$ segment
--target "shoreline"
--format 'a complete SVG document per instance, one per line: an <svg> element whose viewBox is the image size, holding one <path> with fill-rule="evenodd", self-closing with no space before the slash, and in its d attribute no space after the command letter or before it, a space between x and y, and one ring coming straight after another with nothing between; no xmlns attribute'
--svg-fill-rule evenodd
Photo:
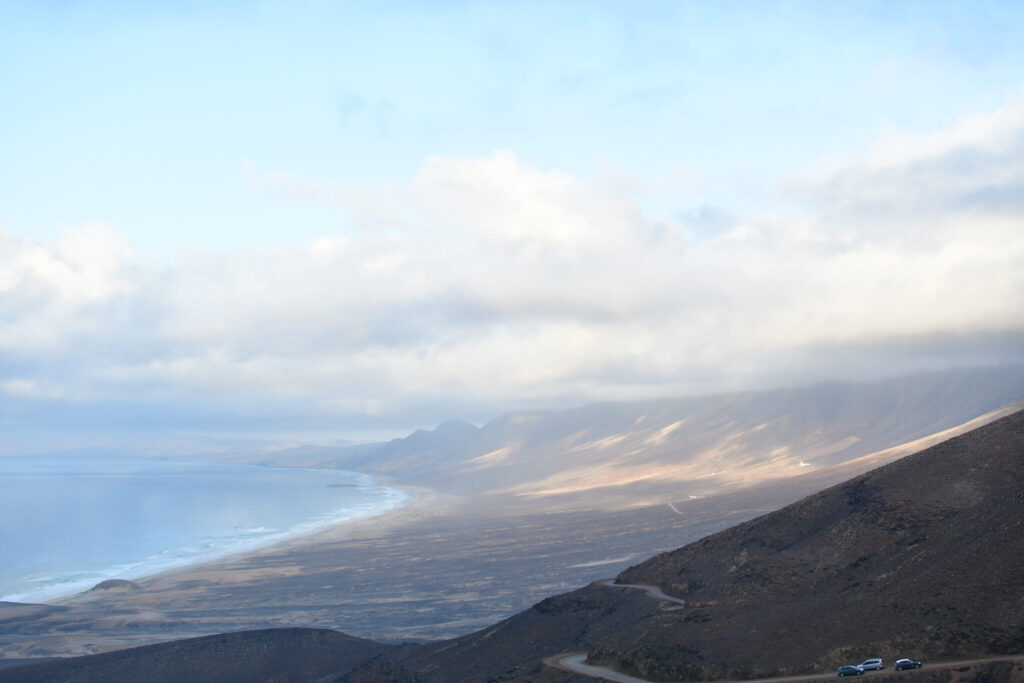
<svg viewBox="0 0 1024 683"><path fill-rule="evenodd" d="M381 487L402 491L407 497L403 504L376 514L336 522L310 532L278 540L266 545L147 575L136 582L142 585L158 579L210 568L214 565L245 560L291 552L323 543L335 542L386 529L392 529L431 517L440 516L454 507L455 497L444 495L430 489L390 483L380 482Z"/></svg>
<svg viewBox="0 0 1024 683"><path fill-rule="evenodd" d="M130 563L112 564L103 569L70 571L63 575L69 577L68 581L39 589L10 593L1 597L2 601L14 604L27 604L64 605L77 603L105 581L124 580L139 586L144 586L161 579L207 568L218 564L293 550L326 539L346 537L358 529L394 525L396 520L420 518L427 516L425 503L436 500L438 496L431 490L384 481L379 477L355 471L350 472L371 478L371 486L388 491L395 500L389 500L387 507L345 517L344 509L339 511L340 518L319 523L310 519L281 532L279 536L252 539L252 546L214 550L204 556L168 560L165 566L155 566L138 574L132 573L132 568L141 566L150 558L132 562L133 567L114 571L108 571ZM236 543L245 544L245 539L238 539ZM314 528L302 529L310 525Z"/></svg>
<svg viewBox="0 0 1024 683"><path fill-rule="evenodd" d="M149 573L128 580L142 589L151 589L199 578L222 577L226 566L294 553L326 543L331 543L396 528L442 514L452 507L453 498L428 489L386 482L377 482L381 488L398 490L405 495L403 502L395 507L373 514L335 522L309 532L279 539L267 544ZM40 604L55 605L71 605L93 600L92 585L84 590L61 594Z"/></svg>

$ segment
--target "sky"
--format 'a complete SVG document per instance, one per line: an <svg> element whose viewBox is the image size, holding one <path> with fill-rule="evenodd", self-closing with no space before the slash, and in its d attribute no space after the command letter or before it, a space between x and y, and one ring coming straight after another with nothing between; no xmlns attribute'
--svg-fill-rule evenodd
<svg viewBox="0 0 1024 683"><path fill-rule="evenodd" d="M1024 40L1024 4L995 2L82 2L0 3L0 419L8 453L188 437L316 441L399 435L453 418L480 423L503 412L897 375L918 370L1024 361Z"/></svg>

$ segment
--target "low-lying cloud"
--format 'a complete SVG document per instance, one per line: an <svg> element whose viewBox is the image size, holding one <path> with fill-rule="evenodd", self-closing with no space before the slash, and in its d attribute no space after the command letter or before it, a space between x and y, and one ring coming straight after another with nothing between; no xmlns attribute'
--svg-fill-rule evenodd
<svg viewBox="0 0 1024 683"><path fill-rule="evenodd" d="M346 229L304 245L231 253L191 251L169 266L143 263L114 227L90 223L49 243L0 232L0 389L6 401L61 400L78 401L282 401L330 416L400 416L412 406L434 405L439 420L468 405L520 407L679 394L830 377L847 377L940 365L1021 359L1024 316L1024 193L1024 109L1017 107L962 123L947 132L909 140L800 184L804 213L732 216L712 231L695 231L685 217L698 210L681 206L670 216L649 215L630 189L534 167L505 150L483 158L430 158L405 186L362 188L314 185L283 173L266 174L255 184L296 201L333 203L346 214Z"/></svg>

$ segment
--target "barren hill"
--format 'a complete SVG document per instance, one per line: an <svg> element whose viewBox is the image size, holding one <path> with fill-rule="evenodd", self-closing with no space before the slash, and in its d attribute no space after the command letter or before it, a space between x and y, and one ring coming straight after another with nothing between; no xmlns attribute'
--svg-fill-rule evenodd
<svg viewBox="0 0 1024 683"><path fill-rule="evenodd" d="M0 670L0 680L5 683L78 682L144 681L148 683L179 683L183 681L216 681L220 683L248 683L252 681L272 681L282 683L316 680L326 675L342 672L386 649L384 645L326 630L293 628L238 632L175 641L108 653L60 660L7 670Z"/></svg>
<svg viewBox="0 0 1024 683"><path fill-rule="evenodd" d="M596 585L547 600L491 628L446 643L400 649L362 667L343 680L378 681L381 660L416 681L485 681L505 674L509 680L545 680L554 676L537 665L542 656L570 650L589 650L589 659L650 680L701 680L818 672L870 656L950 659L1024 651L1024 429L1024 411L818 493L789 506L632 567L618 576L617 582L651 584L687 602L685 610L653 599L640 591Z"/></svg>
<svg viewBox="0 0 1024 683"><path fill-rule="evenodd" d="M295 454L282 453L266 462L350 468L390 477L396 481L464 496L487 495L488 507L528 505L531 509L592 507L610 508L676 501L715 495L770 481L823 472L847 462L954 427L1024 397L1024 366L947 370L863 383L830 383L773 390L627 403L600 403L568 410L509 413L478 427L452 420L431 431L420 430L407 437L383 443L320 451L308 449Z"/></svg>

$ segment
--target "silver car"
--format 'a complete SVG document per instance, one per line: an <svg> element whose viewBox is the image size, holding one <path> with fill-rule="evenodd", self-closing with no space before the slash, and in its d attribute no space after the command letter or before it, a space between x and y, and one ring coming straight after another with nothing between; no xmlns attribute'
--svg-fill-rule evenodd
<svg viewBox="0 0 1024 683"><path fill-rule="evenodd" d="M866 660L859 665L858 665L863 671L880 670L884 669L884 660L881 658L872 658Z"/></svg>

